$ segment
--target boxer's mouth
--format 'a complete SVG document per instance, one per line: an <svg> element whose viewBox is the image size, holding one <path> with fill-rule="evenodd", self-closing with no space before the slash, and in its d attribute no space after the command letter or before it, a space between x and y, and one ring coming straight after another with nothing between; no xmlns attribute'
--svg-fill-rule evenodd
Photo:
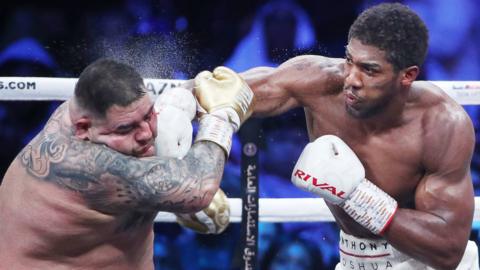
<svg viewBox="0 0 480 270"><path fill-rule="evenodd" d="M150 143L141 148L137 151L135 151L136 156L144 157L147 156L152 156L154 153L154 146L153 142L151 143Z"/></svg>
<svg viewBox="0 0 480 270"><path fill-rule="evenodd" d="M348 91L346 92L345 93L345 99L346 103L350 106L355 105L359 103L361 103L361 99L352 93Z"/></svg>

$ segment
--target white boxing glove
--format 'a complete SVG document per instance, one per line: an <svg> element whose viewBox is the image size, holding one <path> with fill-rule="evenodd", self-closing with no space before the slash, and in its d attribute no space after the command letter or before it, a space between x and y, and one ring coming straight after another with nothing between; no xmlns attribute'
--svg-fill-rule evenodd
<svg viewBox="0 0 480 270"><path fill-rule="evenodd" d="M154 108L157 114L157 136L155 140L156 156L167 157L183 158L191 147L193 130L191 122L196 113L196 100L192 93L188 90L183 88L178 87L164 91L156 100L154 104Z"/></svg>
<svg viewBox="0 0 480 270"><path fill-rule="evenodd" d="M167 106L156 109L158 114L157 119L157 136L155 139L156 156L165 157L183 158L191 148L193 128L191 122L186 114L179 109L173 106Z"/></svg>
<svg viewBox="0 0 480 270"><path fill-rule="evenodd" d="M191 90L181 87L176 87L174 88L170 88L163 91L156 100L156 106L160 107L169 106L174 106L180 109L186 113L188 118L191 120L195 117L197 109L197 102Z"/></svg>
<svg viewBox="0 0 480 270"><path fill-rule="evenodd" d="M356 155L349 146L338 137L331 135L326 135L316 139L314 142L307 144L295 166L292 175L292 183L302 189L316 194L329 202L340 206L354 219L363 226L376 234L382 234L385 230L392 219L397 208L397 204L396 200L365 178L365 169Z"/></svg>

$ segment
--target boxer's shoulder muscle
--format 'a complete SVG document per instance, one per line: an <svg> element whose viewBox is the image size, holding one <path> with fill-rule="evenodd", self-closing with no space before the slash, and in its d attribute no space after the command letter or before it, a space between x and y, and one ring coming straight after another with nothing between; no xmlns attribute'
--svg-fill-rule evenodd
<svg viewBox="0 0 480 270"><path fill-rule="evenodd" d="M418 106L423 110L422 121L424 147L427 160L435 160L435 156L451 154L454 148L463 152L462 159L466 159L470 156L474 146L475 135L472 122L470 118L461 105L456 102L438 87L428 82L419 82L415 87L414 91L417 91L419 96Z"/></svg>
<svg viewBox="0 0 480 270"><path fill-rule="evenodd" d="M53 162L60 162L65 156L69 142L68 138L72 132L65 124L64 118L68 112L68 106L64 103L55 111L45 125L42 131L28 144L24 148L17 157L25 167L28 173L37 178L42 178L47 176L50 171L50 164Z"/></svg>
<svg viewBox="0 0 480 270"><path fill-rule="evenodd" d="M413 85L412 90L415 102L415 106L419 108L423 113L422 121L425 128L437 129L438 130L447 129L448 131L452 127L461 128L465 128L464 131L468 131L472 126L471 120L461 105L456 102L441 89L433 84L428 82L420 81L422 82L417 82Z"/></svg>

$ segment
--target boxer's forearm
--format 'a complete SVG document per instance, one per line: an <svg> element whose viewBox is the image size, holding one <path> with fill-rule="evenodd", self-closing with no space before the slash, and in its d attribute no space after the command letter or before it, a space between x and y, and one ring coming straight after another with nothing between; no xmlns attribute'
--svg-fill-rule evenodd
<svg viewBox="0 0 480 270"><path fill-rule="evenodd" d="M275 68L269 67L256 67L245 71L239 74L246 80L250 87L255 87L265 82L266 79L267 81L269 77L275 70Z"/></svg>
<svg viewBox="0 0 480 270"><path fill-rule="evenodd" d="M209 205L218 189L222 178L225 161L225 151L218 145L209 141L195 142L187 155L182 159L169 159L167 163L159 166L157 169L152 169L145 178L152 180L142 182L150 187L153 197L150 201L155 210L184 213L200 211Z"/></svg>
<svg viewBox="0 0 480 270"><path fill-rule="evenodd" d="M453 269L457 263L461 260L470 231L470 226L456 226L442 218L432 214L416 210L408 209L398 209L389 227L384 236L392 246L408 255L421 261L437 269Z"/></svg>
<svg viewBox="0 0 480 270"><path fill-rule="evenodd" d="M130 162L126 163L123 170L116 172L119 179L115 182L121 186L127 186L132 193L128 193L133 205L139 210L149 211L188 212L194 212L199 211L209 205L219 187L222 178L225 161L225 153L223 149L216 144L211 142L196 142L183 159L171 158L167 159L163 158L149 158L139 161ZM127 179L127 183L121 184L122 179ZM134 172L135 170L138 170L143 173Z"/></svg>

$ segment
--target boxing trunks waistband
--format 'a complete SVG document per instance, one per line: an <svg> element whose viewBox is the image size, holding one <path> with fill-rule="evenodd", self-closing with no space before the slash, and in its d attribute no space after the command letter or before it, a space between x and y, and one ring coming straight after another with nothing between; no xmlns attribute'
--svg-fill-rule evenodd
<svg viewBox="0 0 480 270"><path fill-rule="evenodd" d="M339 249L340 261L334 270L410 270L434 270L418 260L412 258L396 249L392 246L384 239L368 239L358 238L340 231ZM478 249L474 241L469 241L466 250L457 270L479 270Z"/></svg>

